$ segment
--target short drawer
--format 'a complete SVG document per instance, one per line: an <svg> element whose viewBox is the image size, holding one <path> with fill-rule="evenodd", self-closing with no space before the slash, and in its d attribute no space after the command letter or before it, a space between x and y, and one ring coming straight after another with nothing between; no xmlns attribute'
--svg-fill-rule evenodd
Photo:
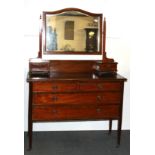
<svg viewBox="0 0 155 155"><path fill-rule="evenodd" d="M33 82L33 92L69 92L76 91L77 89L77 84L73 82L64 82L66 83L61 82L57 83L59 82Z"/></svg>
<svg viewBox="0 0 155 155"><path fill-rule="evenodd" d="M120 91L122 89L122 85L121 82L98 82L94 83L86 82L84 83L80 83L80 91Z"/></svg>
<svg viewBox="0 0 155 155"><path fill-rule="evenodd" d="M54 104L58 105L67 104L73 104L71 105L78 104L115 104L120 104L121 102L121 93L119 92L109 92L93 93L89 92L91 93L59 93L55 94L49 93L34 93L33 96L33 104L44 105Z"/></svg>
<svg viewBox="0 0 155 155"><path fill-rule="evenodd" d="M53 106L55 107L49 106L33 106L33 108L32 117L33 121L37 121L60 120L87 120L92 119L90 120L97 119L107 119L111 118L116 119L119 117L119 106L117 105L112 105L110 106L102 106L84 107L76 106L72 107L66 106Z"/></svg>

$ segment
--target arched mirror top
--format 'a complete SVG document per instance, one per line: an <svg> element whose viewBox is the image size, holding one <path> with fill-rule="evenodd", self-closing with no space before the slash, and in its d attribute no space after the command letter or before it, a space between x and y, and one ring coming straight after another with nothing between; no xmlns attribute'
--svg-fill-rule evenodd
<svg viewBox="0 0 155 155"><path fill-rule="evenodd" d="M41 39L42 44L40 45L44 54L85 54L89 55L96 54L94 55L102 54L102 14L99 14L93 13L76 8L67 8L62 10L54 11L50 12L50 11L43 12L43 25Z"/></svg>

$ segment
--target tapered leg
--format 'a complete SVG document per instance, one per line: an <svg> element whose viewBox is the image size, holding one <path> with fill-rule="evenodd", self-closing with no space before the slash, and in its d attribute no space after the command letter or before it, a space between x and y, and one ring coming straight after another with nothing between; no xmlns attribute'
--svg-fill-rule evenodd
<svg viewBox="0 0 155 155"><path fill-rule="evenodd" d="M122 119L121 117L118 121L118 129L117 133L118 131L117 136L117 146L121 145L120 144L121 136L121 127L122 123Z"/></svg>
<svg viewBox="0 0 155 155"><path fill-rule="evenodd" d="M32 123L30 123L29 126L29 145L28 149L31 150L32 146Z"/></svg>
<svg viewBox="0 0 155 155"><path fill-rule="evenodd" d="M122 116L123 102L123 93L124 87L124 83L122 83L122 93L121 102L122 104L120 106L120 113L118 121L118 125L117 136L117 146L119 147L120 146L121 136L122 120Z"/></svg>
<svg viewBox="0 0 155 155"><path fill-rule="evenodd" d="M31 115L30 108L29 106L28 115L28 136L30 136L31 126Z"/></svg>
<svg viewBox="0 0 155 155"><path fill-rule="evenodd" d="M29 144L29 148L27 149L31 150L32 146L32 85L33 84L29 83L29 103L28 116L28 132Z"/></svg>
<svg viewBox="0 0 155 155"><path fill-rule="evenodd" d="M109 134L111 134L112 126L112 119L110 119L109 122Z"/></svg>

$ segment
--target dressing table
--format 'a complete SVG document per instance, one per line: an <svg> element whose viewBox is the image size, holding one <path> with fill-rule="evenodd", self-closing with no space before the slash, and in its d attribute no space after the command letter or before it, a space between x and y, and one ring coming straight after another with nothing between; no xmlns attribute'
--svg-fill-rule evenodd
<svg viewBox="0 0 155 155"><path fill-rule="evenodd" d="M38 122L67 121L80 121L103 120L109 120L109 133L111 132L112 126L112 120L117 120L118 122L117 144L120 145L121 129L122 119L123 99L124 83L127 79L118 74L117 73L117 63L113 59L107 58L105 49L106 39L106 20L102 21L102 14L91 13L77 8L69 8L50 12L44 12L41 18L42 24L39 35L39 48L38 57L29 60L29 70L27 78L27 81L29 85L29 98L28 121L29 148L32 149L32 139L33 123ZM85 56L89 55L93 56L97 55L101 55L102 59L100 60L55 60L45 59L44 57L55 55L59 56L63 55L74 55L75 58L78 55Z"/></svg>

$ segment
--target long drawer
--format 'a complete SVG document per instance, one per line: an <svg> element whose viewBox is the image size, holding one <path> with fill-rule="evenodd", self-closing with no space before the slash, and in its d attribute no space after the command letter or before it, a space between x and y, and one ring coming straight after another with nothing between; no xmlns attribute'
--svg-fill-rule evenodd
<svg viewBox="0 0 155 155"><path fill-rule="evenodd" d="M60 120L77 120L102 119L111 119L109 118L117 119L119 116L119 105L109 105L107 106L92 106L87 107L77 106L72 107L66 106L33 106L32 113L32 120L35 121L46 121L55 120L53 121Z"/></svg>
<svg viewBox="0 0 155 155"><path fill-rule="evenodd" d="M33 96L33 104L44 105L54 104L57 105L74 104L91 104L89 103L96 104L120 104L121 102L121 92L99 92L95 93L34 93Z"/></svg>
<svg viewBox="0 0 155 155"><path fill-rule="evenodd" d="M33 92L74 92L81 91L79 92L100 91L120 91L122 88L122 86L120 82L88 82L80 82L76 81L64 82L54 82L46 81L40 82L36 81L38 82L33 82Z"/></svg>
<svg viewBox="0 0 155 155"><path fill-rule="evenodd" d="M120 82L97 82L93 83L89 82L82 82L79 84L79 88L81 92L88 91L120 91L122 88L122 86Z"/></svg>
<svg viewBox="0 0 155 155"><path fill-rule="evenodd" d="M33 92L68 92L77 91L78 87L77 83L73 82L63 82L65 83L61 82L50 82L44 81L46 82L33 82Z"/></svg>

